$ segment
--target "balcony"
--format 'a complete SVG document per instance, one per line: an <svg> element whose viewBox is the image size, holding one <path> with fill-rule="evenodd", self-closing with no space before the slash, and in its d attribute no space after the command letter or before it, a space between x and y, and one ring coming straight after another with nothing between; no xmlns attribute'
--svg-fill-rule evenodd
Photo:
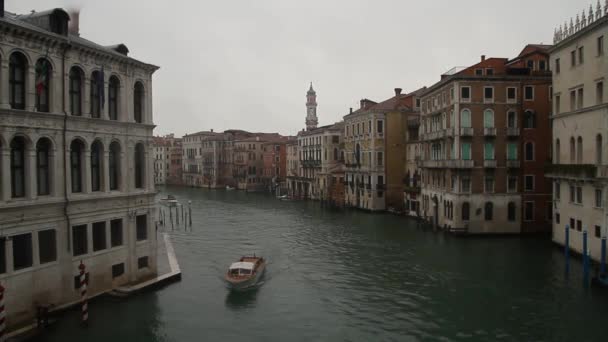
<svg viewBox="0 0 608 342"><path fill-rule="evenodd" d="M520 160L507 160L506 163L507 168L519 168L520 166Z"/></svg>
<svg viewBox="0 0 608 342"><path fill-rule="evenodd" d="M467 137L472 137L474 134L474 129L471 127L461 127L460 130L460 136Z"/></svg>
<svg viewBox="0 0 608 342"><path fill-rule="evenodd" d="M454 128L452 127L453 128L448 128L444 130L445 134L443 135L446 137L453 137L454 135Z"/></svg>
<svg viewBox="0 0 608 342"><path fill-rule="evenodd" d="M446 160L423 160L421 163L423 168L440 168L445 167Z"/></svg>
<svg viewBox="0 0 608 342"><path fill-rule="evenodd" d="M376 190L380 191L384 191L385 189L385 184L377 184L376 186Z"/></svg>
<svg viewBox="0 0 608 342"><path fill-rule="evenodd" d="M303 167L307 168L314 167L320 167L321 165L321 161L319 160L302 160L301 162Z"/></svg>
<svg viewBox="0 0 608 342"><path fill-rule="evenodd" d="M496 128L492 127L484 127L484 136L489 137L495 137L496 135Z"/></svg>
<svg viewBox="0 0 608 342"><path fill-rule="evenodd" d="M496 168L497 164L496 160L484 160L483 164L484 166L484 168Z"/></svg>
<svg viewBox="0 0 608 342"><path fill-rule="evenodd" d="M598 175L598 166L591 164L550 164L546 166L545 171L546 176L552 178L586 179L595 179ZM599 174L600 175L606 171L601 165Z"/></svg>
<svg viewBox="0 0 608 342"><path fill-rule="evenodd" d="M518 137L520 134L519 128L513 127L510 127L506 128L506 135L509 137Z"/></svg>
<svg viewBox="0 0 608 342"><path fill-rule="evenodd" d="M418 128L420 125L420 117L418 116L414 117L409 117L407 120L407 126L410 128Z"/></svg>
<svg viewBox="0 0 608 342"><path fill-rule="evenodd" d="M471 168L475 166L474 160L449 160L447 166L447 167L451 168L460 169Z"/></svg>

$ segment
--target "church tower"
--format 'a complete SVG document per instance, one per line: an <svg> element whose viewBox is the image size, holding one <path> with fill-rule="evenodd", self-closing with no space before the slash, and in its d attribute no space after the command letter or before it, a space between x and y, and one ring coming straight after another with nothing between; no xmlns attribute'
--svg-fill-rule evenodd
<svg viewBox="0 0 608 342"><path fill-rule="evenodd" d="M310 87L307 93L307 100L306 105L307 111L306 122L306 129L311 130L317 128L318 120L316 111L317 107L316 97L316 93L314 90L311 81Z"/></svg>

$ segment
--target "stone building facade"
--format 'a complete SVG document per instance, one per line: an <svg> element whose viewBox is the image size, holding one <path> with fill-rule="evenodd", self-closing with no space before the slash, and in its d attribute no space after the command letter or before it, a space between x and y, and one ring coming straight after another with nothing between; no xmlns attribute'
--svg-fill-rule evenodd
<svg viewBox="0 0 608 342"><path fill-rule="evenodd" d="M170 167L170 159L169 145L167 140L163 137L154 137L153 142L154 173L154 185L165 185L167 181L168 174Z"/></svg>
<svg viewBox="0 0 608 342"><path fill-rule="evenodd" d="M555 44L550 50L551 67L553 72L553 164L549 172L553 182L553 201L554 207L553 230L553 241L563 246L565 239L565 226L570 228L570 248L582 254L582 231L588 231L588 244L591 257L599 262L601 254L601 239L606 236L608 214L606 210L608 170L606 141L608 137L608 108L605 82L608 75L608 66L606 44L608 37L608 8L598 8L595 12L591 10L587 19L573 27L557 30L555 38Z"/></svg>
<svg viewBox="0 0 608 342"><path fill-rule="evenodd" d="M426 90L421 98L420 138L422 145L420 165L422 169L422 213L432 224L452 232L473 233L517 233L547 231L550 226L551 194L550 183L544 178L544 166L548 163L551 137L549 117L551 109L551 74L549 70L547 45L527 45L515 59L481 57L481 61L469 67L453 70L443 75L440 81Z"/></svg>
<svg viewBox="0 0 608 342"><path fill-rule="evenodd" d="M9 328L31 320L35 314L37 305L62 305L80 300L80 293L74 286L80 262L87 266L89 295L94 295L121 285L136 283L156 275L156 233L154 229L154 206L152 76L158 67L130 58L126 45L102 46L80 37L77 25L68 26L70 15L61 9L18 15L5 12L3 6L0 10L0 64L0 180L0 281L6 289L4 296L7 323Z"/></svg>

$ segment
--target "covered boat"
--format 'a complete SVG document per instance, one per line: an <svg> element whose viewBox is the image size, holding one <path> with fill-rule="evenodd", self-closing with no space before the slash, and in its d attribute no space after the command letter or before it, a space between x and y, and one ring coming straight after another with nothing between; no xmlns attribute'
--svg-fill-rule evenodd
<svg viewBox="0 0 608 342"><path fill-rule="evenodd" d="M256 285L263 275L265 268L265 258L253 256L254 257L243 257L237 262L231 264L225 276L225 279L231 289L240 290L249 288Z"/></svg>

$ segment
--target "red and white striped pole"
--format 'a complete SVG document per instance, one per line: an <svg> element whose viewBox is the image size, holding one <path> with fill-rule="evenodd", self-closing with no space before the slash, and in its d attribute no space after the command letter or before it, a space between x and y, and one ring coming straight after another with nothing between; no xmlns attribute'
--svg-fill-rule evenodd
<svg viewBox="0 0 608 342"><path fill-rule="evenodd" d="M83 324L87 324L88 320L88 312L87 291L86 276L85 269L85 265L81 262L79 266L80 274L80 281L81 303L82 307L81 310L82 318L82 322Z"/></svg>
<svg viewBox="0 0 608 342"><path fill-rule="evenodd" d="M5 314L4 297L4 293L5 289L0 283L0 341L4 341L5 337Z"/></svg>

